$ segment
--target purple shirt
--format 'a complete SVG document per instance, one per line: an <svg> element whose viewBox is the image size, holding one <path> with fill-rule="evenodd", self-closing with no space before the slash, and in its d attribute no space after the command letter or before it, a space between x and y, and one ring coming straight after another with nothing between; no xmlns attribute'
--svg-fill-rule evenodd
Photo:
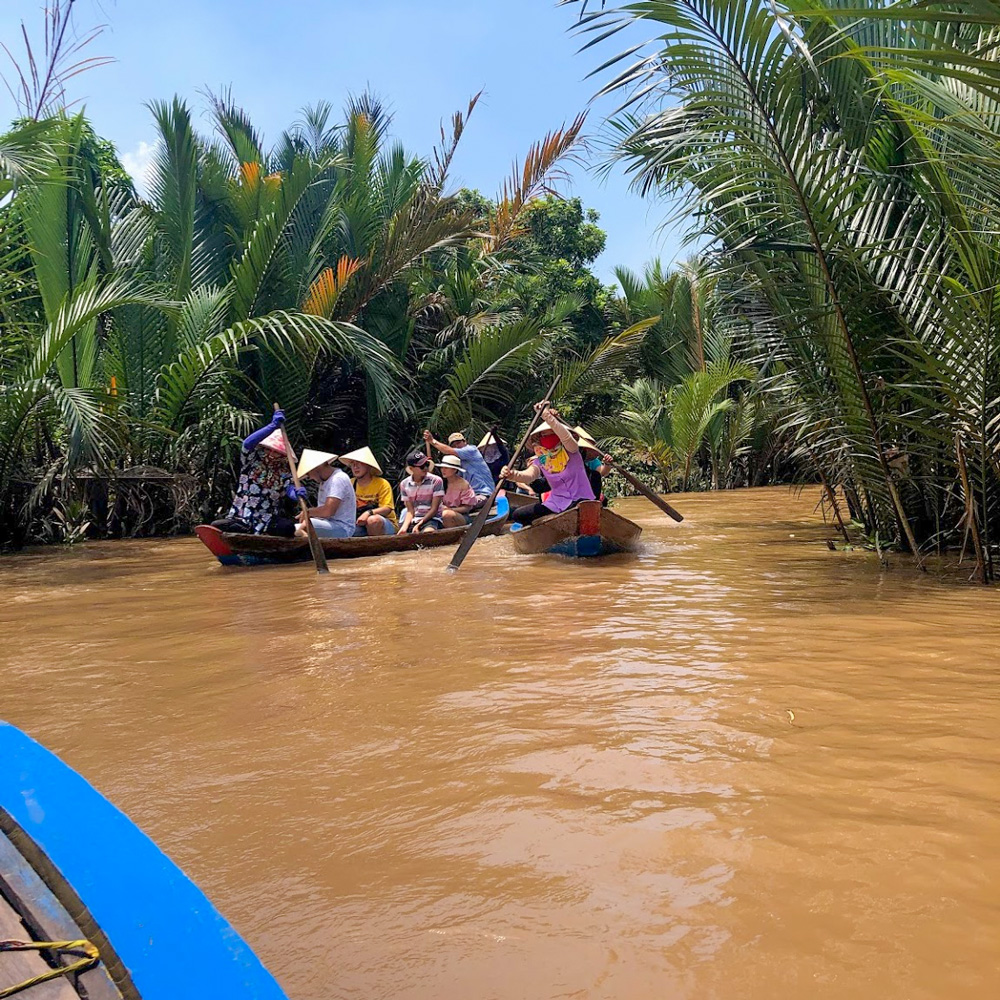
<svg viewBox="0 0 1000 1000"><path fill-rule="evenodd" d="M594 500L595 498L580 451L569 453L561 443L557 448L534 457L530 464L536 465L551 487L551 491L543 502L547 508L555 513L563 512L579 500Z"/></svg>

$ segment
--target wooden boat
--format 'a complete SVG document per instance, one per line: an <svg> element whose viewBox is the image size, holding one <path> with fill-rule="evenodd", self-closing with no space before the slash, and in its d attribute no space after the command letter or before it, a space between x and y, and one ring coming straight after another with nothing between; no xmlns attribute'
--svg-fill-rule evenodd
<svg viewBox="0 0 1000 1000"><path fill-rule="evenodd" d="M539 498L532 494L521 493L512 491L506 491L505 495L509 505L510 509L516 509L521 507L530 506L537 502Z"/></svg>
<svg viewBox="0 0 1000 1000"><path fill-rule="evenodd" d="M191 997L216 997L230 1000L288 1000L285 993L233 928L203 894L151 840L82 777L17 728L0 721L0 932L0 996L14 995L47 1000L174 1000Z"/></svg>
<svg viewBox="0 0 1000 1000"><path fill-rule="evenodd" d="M311 558L308 542L305 538L284 538L275 536L225 533L207 524L195 527L196 534L224 566L251 566L305 561ZM458 527L414 534L344 538L322 538L321 542L327 559L355 558L457 544L468 529L468 524ZM502 531L508 516L509 508L506 498L498 497L494 511L483 529L482 535L497 535Z"/></svg>
<svg viewBox="0 0 1000 1000"><path fill-rule="evenodd" d="M522 554L552 553L574 557L588 557L601 556L629 550L635 546L642 531L641 527L628 519L602 506L600 501L583 501L567 511L541 518L527 526L512 524L511 535L516 550Z"/></svg>

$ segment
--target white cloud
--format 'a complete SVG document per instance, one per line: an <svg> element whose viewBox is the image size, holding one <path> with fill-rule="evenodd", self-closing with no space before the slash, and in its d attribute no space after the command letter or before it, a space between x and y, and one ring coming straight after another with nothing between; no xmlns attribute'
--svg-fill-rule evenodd
<svg viewBox="0 0 1000 1000"><path fill-rule="evenodd" d="M156 148L155 144L151 144L141 140L134 151L124 153L121 157L121 163L132 178L140 196L145 196L148 192L148 182Z"/></svg>

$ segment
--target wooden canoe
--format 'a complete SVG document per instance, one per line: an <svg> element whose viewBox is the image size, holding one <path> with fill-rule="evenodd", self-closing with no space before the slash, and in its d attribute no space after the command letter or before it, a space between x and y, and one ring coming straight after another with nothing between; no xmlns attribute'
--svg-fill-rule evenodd
<svg viewBox="0 0 1000 1000"><path fill-rule="evenodd" d="M516 492L512 491L505 491L505 495L511 510L516 509L521 507L530 506L540 501L536 495Z"/></svg>
<svg viewBox="0 0 1000 1000"><path fill-rule="evenodd" d="M53 754L12 725L0 724L0 994L61 966L68 971L16 995L43 1000L171 1000L208 997L230 1000L287 1000L287 996L246 943L191 880L124 814ZM25 946L39 941L77 947L9 949L11 939Z"/></svg>
<svg viewBox="0 0 1000 1000"><path fill-rule="evenodd" d="M642 531L641 527L628 519L602 506L600 501L584 501L567 511L542 518L527 526L512 524L511 536L516 550L522 554L552 553L574 557L595 557L633 549Z"/></svg>
<svg viewBox="0 0 1000 1000"><path fill-rule="evenodd" d="M196 535L224 566L251 566L290 563L308 560L311 556L307 539L232 533L224 533L208 525L195 527ZM359 558L383 554L457 544L469 526L465 525L432 532L401 535L320 539L327 559ZM503 530L509 511L507 500L498 496L495 509L483 530L482 535L497 535Z"/></svg>

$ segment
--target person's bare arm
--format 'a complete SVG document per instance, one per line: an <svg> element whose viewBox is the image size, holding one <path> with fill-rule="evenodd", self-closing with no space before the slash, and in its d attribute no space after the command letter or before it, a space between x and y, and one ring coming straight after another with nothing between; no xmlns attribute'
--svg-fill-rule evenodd
<svg viewBox="0 0 1000 1000"><path fill-rule="evenodd" d="M508 480L528 485L535 481L541 474L537 465L532 463L524 470L519 471L510 469L506 466L502 469L499 477L501 481Z"/></svg>
<svg viewBox="0 0 1000 1000"><path fill-rule="evenodd" d="M412 501L407 497L404 501L406 510L398 530L401 534L407 532L414 519L414 509Z"/></svg>
<svg viewBox="0 0 1000 1000"><path fill-rule="evenodd" d="M429 430L423 431L423 439L444 455L457 455L457 450L444 442L437 441Z"/></svg>
<svg viewBox="0 0 1000 1000"><path fill-rule="evenodd" d="M546 408L542 414L543 418L550 428L559 438L566 451L571 454L577 452L579 448L570 428L561 421L557 411L551 408Z"/></svg>

